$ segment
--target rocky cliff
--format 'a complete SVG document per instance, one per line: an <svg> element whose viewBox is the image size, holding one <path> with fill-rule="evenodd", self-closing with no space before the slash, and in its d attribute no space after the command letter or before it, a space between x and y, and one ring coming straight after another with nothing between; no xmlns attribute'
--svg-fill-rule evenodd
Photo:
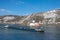
<svg viewBox="0 0 60 40"><path fill-rule="evenodd" d="M42 22L47 20L47 22L60 22L60 9L58 9L54 10L45 12L34 13L27 16L23 16L13 15L8 15L0 16L0 23L11 23L16 24L14 23L19 24L25 23L23 24L25 24L32 21L33 20L37 21L35 22L41 21Z"/></svg>

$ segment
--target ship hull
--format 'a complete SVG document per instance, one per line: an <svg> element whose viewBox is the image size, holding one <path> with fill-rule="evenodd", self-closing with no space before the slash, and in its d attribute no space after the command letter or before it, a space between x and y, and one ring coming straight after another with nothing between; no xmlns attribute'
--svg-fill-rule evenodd
<svg viewBox="0 0 60 40"><path fill-rule="evenodd" d="M37 32L44 32L44 30L40 28L41 29L35 28L30 28L30 26L21 27L23 26L19 27L15 27L11 26L7 28L12 29L21 30L26 31Z"/></svg>

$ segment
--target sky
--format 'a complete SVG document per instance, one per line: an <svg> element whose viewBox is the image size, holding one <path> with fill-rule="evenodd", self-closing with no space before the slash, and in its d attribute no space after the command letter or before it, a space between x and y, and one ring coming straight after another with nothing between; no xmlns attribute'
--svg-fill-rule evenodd
<svg viewBox="0 0 60 40"><path fill-rule="evenodd" d="M0 16L3 15L28 15L32 13L43 12L51 10L58 9L60 8L60 0L0 0Z"/></svg>

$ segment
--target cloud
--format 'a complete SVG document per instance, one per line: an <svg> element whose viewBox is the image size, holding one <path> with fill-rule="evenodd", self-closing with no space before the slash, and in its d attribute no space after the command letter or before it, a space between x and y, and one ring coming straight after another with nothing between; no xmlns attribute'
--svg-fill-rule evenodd
<svg viewBox="0 0 60 40"><path fill-rule="evenodd" d="M6 9L0 9L0 12L12 12Z"/></svg>
<svg viewBox="0 0 60 40"><path fill-rule="evenodd" d="M16 5L20 4L24 4L24 2L23 1L19 1L15 3L17 4Z"/></svg>
<svg viewBox="0 0 60 40"><path fill-rule="evenodd" d="M24 4L24 2L22 1L20 1L18 2Z"/></svg>
<svg viewBox="0 0 60 40"><path fill-rule="evenodd" d="M12 14L12 11L10 11L6 9L0 9L0 12L4 14Z"/></svg>
<svg viewBox="0 0 60 40"><path fill-rule="evenodd" d="M7 11L4 9L0 9L0 13L1 12Z"/></svg>

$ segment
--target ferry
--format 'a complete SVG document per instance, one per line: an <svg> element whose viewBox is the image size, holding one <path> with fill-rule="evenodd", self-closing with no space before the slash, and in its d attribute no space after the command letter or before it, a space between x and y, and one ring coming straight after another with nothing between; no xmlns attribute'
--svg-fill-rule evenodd
<svg viewBox="0 0 60 40"><path fill-rule="evenodd" d="M28 24L30 25L24 26L14 24L16 25L12 24L13 25L5 25L4 28L15 29L21 30L30 31L40 32L44 32L44 27L40 24L37 22L35 22L34 20L30 23Z"/></svg>
<svg viewBox="0 0 60 40"><path fill-rule="evenodd" d="M29 26L25 26L13 24L11 25L5 25L4 28L17 30L25 31L36 32L44 32L44 31L43 27L38 26L40 27L37 27L33 26L35 27Z"/></svg>

